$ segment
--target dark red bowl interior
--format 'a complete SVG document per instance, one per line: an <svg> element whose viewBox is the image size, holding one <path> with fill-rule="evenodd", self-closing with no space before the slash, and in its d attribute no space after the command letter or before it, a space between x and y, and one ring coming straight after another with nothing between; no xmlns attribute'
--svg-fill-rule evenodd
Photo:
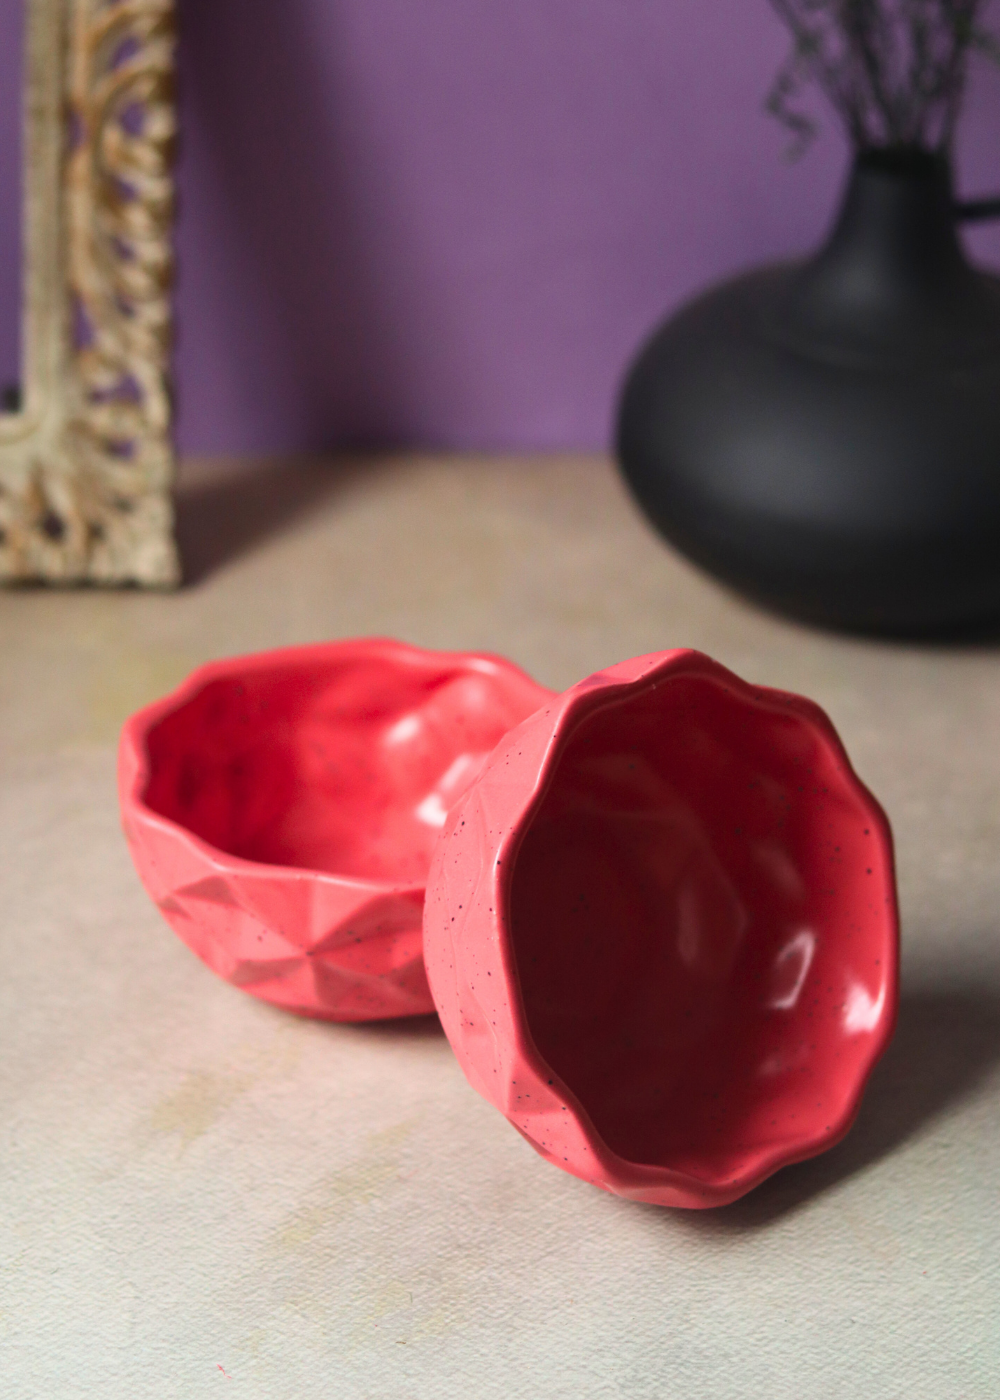
<svg viewBox="0 0 1000 1400"><path fill-rule="evenodd" d="M570 728L516 854L509 894L513 949L528 1027L539 1052L581 1102L606 1144L622 1158L722 1180L746 1169L749 1156L808 1155L808 1145L847 1127L864 1079L886 1035L894 960L891 863L874 808L819 728L779 707L758 706L704 677L680 677L609 702Z"/></svg>
<svg viewBox="0 0 1000 1400"><path fill-rule="evenodd" d="M509 675L492 661L468 658L452 663L433 654L410 651L339 654L333 647L324 659L247 668L212 678L148 732L149 777L144 796L147 806L224 852L253 862L310 869L400 884L425 882L433 844L450 805L467 787L500 737L539 703L546 693L511 666Z"/></svg>

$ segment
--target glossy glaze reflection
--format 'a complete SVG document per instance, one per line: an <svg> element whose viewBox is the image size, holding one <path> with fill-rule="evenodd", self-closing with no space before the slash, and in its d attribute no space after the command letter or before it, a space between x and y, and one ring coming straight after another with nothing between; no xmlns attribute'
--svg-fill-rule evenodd
<svg viewBox="0 0 1000 1400"><path fill-rule="evenodd" d="M123 734L120 762L123 816L138 869L151 894L180 936L220 975L265 999L306 1014L346 1020L431 1011L422 960L421 913L431 851L450 806L474 778L499 737L550 695L508 662L486 655L434 653L379 639L292 649L213 664L196 673L175 695L132 718Z"/></svg>
<svg viewBox="0 0 1000 1400"><path fill-rule="evenodd" d="M707 1205L732 1200L778 1166L820 1150L848 1129L865 1079L891 1029L896 1003L896 925L891 849L885 817L853 774L827 719L809 702L748 686L696 653L670 653L618 666L576 687L509 735L455 813L435 863L424 934L429 973L442 1019L472 1082L497 1104L547 1158L611 1190L664 1204Z"/></svg>

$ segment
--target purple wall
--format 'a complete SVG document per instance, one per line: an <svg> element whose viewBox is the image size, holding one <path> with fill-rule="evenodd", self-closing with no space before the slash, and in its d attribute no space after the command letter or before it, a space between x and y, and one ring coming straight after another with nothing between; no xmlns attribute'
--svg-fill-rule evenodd
<svg viewBox="0 0 1000 1400"><path fill-rule="evenodd" d="M651 324L684 295L734 268L807 248L821 234L835 198L846 154L830 117L814 149L797 165L782 160L788 140L760 106L787 41L765 0L181 0L183 153L180 175L178 400L180 445L187 450L265 451L357 442L409 442L477 448L605 444L621 368ZM1000 188L1000 76L988 74L974 86L963 131L961 182L969 191ZM0 222L0 271L12 266L14 233ZM978 232L976 246L1000 262L1000 230ZM0 135L0 157L10 159L9 140Z"/></svg>
<svg viewBox="0 0 1000 1400"><path fill-rule="evenodd" d="M189 0L182 8L185 145L182 188L179 390L181 443L199 449L316 446L337 440L529 447L604 443L621 364L654 318L686 292L735 265L807 245L821 226L841 164L832 139L793 171L781 160L787 139L761 112L761 98L785 44L765 0L389 0Z"/></svg>
<svg viewBox="0 0 1000 1400"><path fill-rule="evenodd" d="M6 386L18 382L20 373L21 253L21 157L22 153L21 104L24 0L0 0L0 392Z"/></svg>

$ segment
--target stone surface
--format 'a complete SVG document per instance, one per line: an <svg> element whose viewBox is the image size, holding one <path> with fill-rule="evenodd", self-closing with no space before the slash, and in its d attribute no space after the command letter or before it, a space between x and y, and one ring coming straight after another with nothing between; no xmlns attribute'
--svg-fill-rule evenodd
<svg viewBox="0 0 1000 1400"><path fill-rule="evenodd" d="M179 502L180 535L194 583L177 594L24 591L0 593L0 1014L4 1051L0 1073L1 1392L21 1400L171 1400L212 1394L345 1400L743 1400L747 1395L993 1400L1000 1364L1000 656L997 649L889 646L822 635L764 616L719 590L658 544L601 459L499 461L425 458L374 459L317 467L265 463L233 484L226 463L189 471ZM395 635L424 646L500 650L553 688L624 657L683 644L703 649L751 681L807 693L824 706L895 826L903 913L903 991L899 1029L847 1140L822 1158L781 1172L735 1206L692 1214L632 1205L550 1169L469 1087L434 1021L356 1027L297 1020L218 982L175 938L138 884L119 826L113 761L121 721L210 657L364 632Z"/></svg>

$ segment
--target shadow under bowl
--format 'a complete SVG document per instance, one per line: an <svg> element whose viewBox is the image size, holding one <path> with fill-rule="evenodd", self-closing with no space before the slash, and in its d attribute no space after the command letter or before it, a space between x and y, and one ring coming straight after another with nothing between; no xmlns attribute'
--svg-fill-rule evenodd
<svg viewBox="0 0 1000 1400"><path fill-rule="evenodd" d="M566 1170L618 1194L659 1204L698 1207L732 1202L779 1167L831 1147L850 1127L871 1069L891 1037L898 999L898 935L891 837L886 817L856 776L828 719L811 701L746 684L697 652L668 652L617 665L556 697L505 738L448 820L432 869L425 918L425 958L439 1014L469 1080L507 1116L541 1154Z"/></svg>
<svg viewBox="0 0 1000 1400"><path fill-rule="evenodd" d="M423 966L421 918L431 851L452 803L464 792L501 736L551 695L505 659L480 654L432 652L377 638L292 648L211 663L195 672L174 694L134 715L124 726L119 754L119 788L124 827L141 880L174 930L219 976L264 1000L304 1015L349 1022L433 1011Z"/></svg>

